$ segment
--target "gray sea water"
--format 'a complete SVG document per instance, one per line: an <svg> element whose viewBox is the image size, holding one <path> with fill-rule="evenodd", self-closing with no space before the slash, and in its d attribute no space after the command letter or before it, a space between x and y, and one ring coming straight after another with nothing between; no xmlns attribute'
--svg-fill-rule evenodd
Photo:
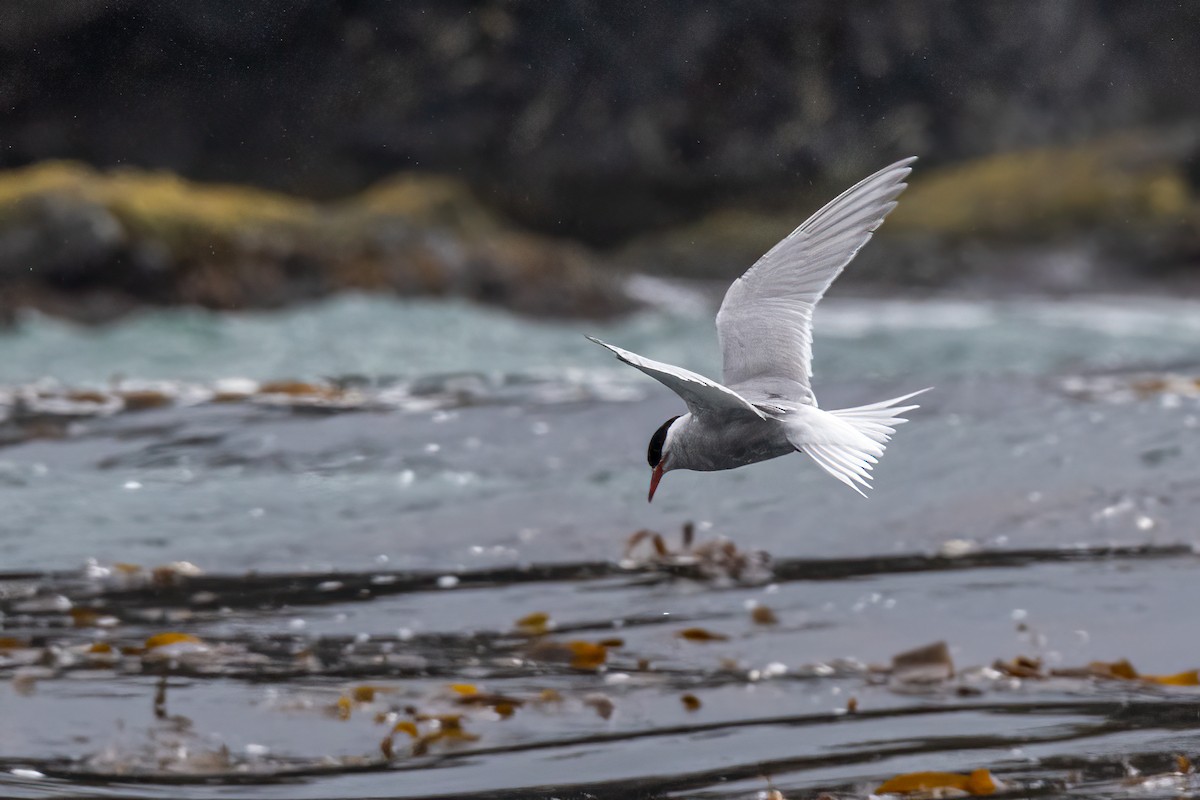
<svg viewBox="0 0 1200 800"><path fill-rule="evenodd" d="M687 288L647 282L658 308L616 323L538 322L462 303L347 297L281 313L215 314L192 310L147 312L98 330L31 315L0 337L0 760L3 796L393 797L674 796L754 797L774 785L790 797L821 791L856 797L898 771L988 768L1017 787L1116 797L1135 770L1167 776L1176 752L1196 754L1196 688L1078 677L1018 678L988 666L1021 654L1040 659L1043 670L1128 658L1146 674L1172 674L1200 666L1188 628L1198 597L1193 549L1200 501L1200 302L1165 298L1008 299L827 298L817 313L815 385L823 406L856 405L933 385L876 470L876 490L864 501L797 455L723 474L670 473L648 506L645 442L681 405L669 392L583 339L589 333L649 356L720 376L710 297ZM429 754L411 753L401 732L393 759L381 760L379 742L392 723L459 709L478 740L430 739ZM533 611L550 615L553 640L623 638L600 670L562 663L515 625ZM952 678L911 685L882 669L897 652L944 639L957 666ZM165 630L198 636L206 652L162 665L133 650L105 661L89 649L100 643L128 649ZM522 700L512 717L454 699L454 682ZM730 540L745 570L704 551L679 552L681 525L693 522L696 541ZM655 557L647 539L630 555L625 541L641 528L662 532L672 553ZM1186 774L1139 796L1192 791ZM780 622L755 626L747 609L768 604ZM678 635L690 625L727 637L700 643ZM308 388L266 391L284 379Z"/></svg>

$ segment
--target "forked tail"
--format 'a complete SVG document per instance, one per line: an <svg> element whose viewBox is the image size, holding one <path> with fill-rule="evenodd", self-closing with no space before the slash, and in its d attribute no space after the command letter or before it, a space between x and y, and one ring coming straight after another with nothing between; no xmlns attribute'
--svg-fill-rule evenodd
<svg viewBox="0 0 1200 800"><path fill-rule="evenodd" d="M902 406L898 405L930 389L925 389L905 395L868 405L851 408L825 411L797 430L798 436L791 443L809 456L828 473L865 497L863 489L871 487L871 469L881 456L897 425L908 421L900 415L920 407L915 404Z"/></svg>

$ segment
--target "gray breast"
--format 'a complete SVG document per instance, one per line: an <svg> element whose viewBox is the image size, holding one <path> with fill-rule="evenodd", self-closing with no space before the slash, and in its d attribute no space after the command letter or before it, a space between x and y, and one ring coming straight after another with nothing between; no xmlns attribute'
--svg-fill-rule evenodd
<svg viewBox="0 0 1200 800"><path fill-rule="evenodd" d="M782 424L774 419L762 420L754 419L727 423L719 426L704 426L697 421L690 426L686 436L673 443L671 459L674 467L702 471L713 471L731 469L778 457L795 452L795 448L789 443Z"/></svg>

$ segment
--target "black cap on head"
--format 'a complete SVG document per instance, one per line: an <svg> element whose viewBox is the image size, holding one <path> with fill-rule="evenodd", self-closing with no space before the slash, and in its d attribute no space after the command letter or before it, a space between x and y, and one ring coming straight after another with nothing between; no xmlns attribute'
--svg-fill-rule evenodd
<svg viewBox="0 0 1200 800"><path fill-rule="evenodd" d="M662 458L662 452L669 427L680 416L675 416L668 420L655 432L650 441L648 451L648 463L651 468L657 467Z"/></svg>

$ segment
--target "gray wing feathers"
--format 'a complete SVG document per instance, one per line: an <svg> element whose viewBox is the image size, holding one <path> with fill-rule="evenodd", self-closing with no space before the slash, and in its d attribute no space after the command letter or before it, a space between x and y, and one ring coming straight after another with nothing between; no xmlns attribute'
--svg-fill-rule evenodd
<svg viewBox="0 0 1200 800"><path fill-rule="evenodd" d="M766 415L736 392L689 370L649 359L587 335L589 340L611 351L621 361L649 375L672 390L683 399L690 412L698 416L722 416L750 414L763 419Z"/></svg>
<svg viewBox="0 0 1200 800"><path fill-rule="evenodd" d="M724 361L724 382L731 386L754 381L789 381L802 396L793 399L816 404L810 389L812 346L812 312L827 289L895 206L914 158L908 158L877 172L831 201L765 254L728 289L716 320Z"/></svg>

